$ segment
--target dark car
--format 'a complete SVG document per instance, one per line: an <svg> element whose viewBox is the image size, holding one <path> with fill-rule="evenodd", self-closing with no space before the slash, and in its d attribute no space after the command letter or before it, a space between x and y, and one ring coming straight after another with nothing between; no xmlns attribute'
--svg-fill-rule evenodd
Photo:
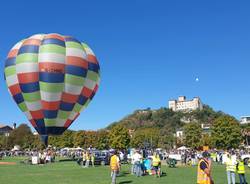
<svg viewBox="0 0 250 184"><path fill-rule="evenodd" d="M95 154L95 158L94 162L96 162L93 164L98 165L109 165L110 161L110 155L108 151L94 151L93 153ZM86 161L83 162L82 156L81 158L77 159L77 163L80 165L85 165ZM92 165L92 163L90 159L89 165Z"/></svg>

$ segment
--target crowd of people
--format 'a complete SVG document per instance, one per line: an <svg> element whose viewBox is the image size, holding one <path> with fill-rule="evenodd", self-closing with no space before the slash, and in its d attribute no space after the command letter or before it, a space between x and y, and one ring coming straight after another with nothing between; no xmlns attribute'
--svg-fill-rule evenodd
<svg viewBox="0 0 250 184"><path fill-rule="evenodd" d="M189 149L183 150L160 151L158 150L135 149L119 151L117 150L110 150L100 151L92 149L80 150L81 149L55 150L50 148L45 150L9 151L0 151L0 157L17 156L27 156L32 158L31 162L37 164L46 164L55 161L55 156L71 158L81 158L80 165L84 168L95 167L95 162L98 154L102 152L107 153L108 163L110 164L112 184L116 184L116 178L121 170L121 162L131 163L131 174L136 177L140 177L146 175L152 175L159 178L162 174L162 164L168 163L167 160L171 159L173 155L178 156L177 160L180 166L198 166L197 173L197 184L212 184L214 183L212 175L212 163L223 164L225 165L225 171L227 178L228 184L235 184L237 174L241 184L246 184L245 167L246 163L242 156L249 153L243 150L231 150L227 151L217 150L212 150L203 152Z"/></svg>
<svg viewBox="0 0 250 184"><path fill-rule="evenodd" d="M134 152L130 153L131 170L131 174L137 176L135 177L139 177L145 175L155 175L156 177L160 177L161 175L161 161L159 153L155 152L154 151L153 155L147 155L145 158L143 152L144 151L136 150ZM116 178L120 171L121 167L120 159L119 155L121 155L116 151L112 151L114 152L111 152L110 166L111 172L112 184L115 184L116 182Z"/></svg>
<svg viewBox="0 0 250 184"><path fill-rule="evenodd" d="M245 163L238 151L238 154L234 151L225 152L226 157L224 160L223 158L218 160L217 158L222 158L219 156L214 152L210 153L206 151L204 153L203 151L201 158L200 158L198 163L197 178L197 184L213 184L214 182L212 175L211 169L212 167L212 161L216 161L222 164L224 163L226 166L227 180L228 184L235 184L236 180L236 174L238 174L240 182L240 184L247 184L246 180L245 171Z"/></svg>

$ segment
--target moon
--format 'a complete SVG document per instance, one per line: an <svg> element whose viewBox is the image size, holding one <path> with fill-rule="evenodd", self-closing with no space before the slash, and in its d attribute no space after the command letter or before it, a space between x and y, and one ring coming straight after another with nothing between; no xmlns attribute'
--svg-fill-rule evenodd
<svg viewBox="0 0 250 184"><path fill-rule="evenodd" d="M199 78L198 77L194 80L197 82L199 82Z"/></svg>

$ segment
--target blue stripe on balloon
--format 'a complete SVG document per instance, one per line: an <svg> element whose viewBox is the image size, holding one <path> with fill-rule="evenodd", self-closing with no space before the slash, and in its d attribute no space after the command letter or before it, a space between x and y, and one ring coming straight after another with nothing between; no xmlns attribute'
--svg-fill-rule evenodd
<svg viewBox="0 0 250 184"><path fill-rule="evenodd" d="M80 44L82 43L76 39L72 37L66 37L65 40L67 42L76 42Z"/></svg>
<svg viewBox="0 0 250 184"><path fill-rule="evenodd" d="M23 97L21 93L19 93L15 95L14 94L13 98L17 104L19 104L23 102L24 102L24 101Z"/></svg>
<svg viewBox="0 0 250 184"><path fill-rule="evenodd" d="M39 75L39 80L43 82L56 83L60 83L64 82L64 73L52 73L44 72L40 72Z"/></svg>
<svg viewBox="0 0 250 184"><path fill-rule="evenodd" d="M11 66L16 64L16 57L10 57L12 58L7 58L5 62L5 67Z"/></svg>
<svg viewBox="0 0 250 184"><path fill-rule="evenodd" d="M20 84L21 91L24 93L29 93L37 91L40 89L39 86L39 82L36 82L32 83Z"/></svg>
<svg viewBox="0 0 250 184"><path fill-rule="evenodd" d="M73 108L75 104L73 103L71 103L61 102L60 106L60 110L68 111L72 111Z"/></svg>
<svg viewBox="0 0 250 184"><path fill-rule="evenodd" d="M60 135L68 128L66 127L59 127L51 126L53 127L49 126L51 127L46 127L46 135Z"/></svg>
<svg viewBox="0 0 250 184"><path fill-rule="evenodd" d="M23 46L19 49L18 54L27 53L38 53L39 49L39 46L35 45L25 45Z"/></svg>
<svg viewBox="0 0 250 184"><path fill-rule="evenodd" d="M81 95L80 96L77 102L82 105L84 105L88 99L88 98L85 97Z"/></svg>
<svg viewBox="0 0 250 184"><path fill-rule="evenodd" d="M43 40L41 45L51 44L55 44L60 46L65 47L65 42L61 40L52 38L47 38L49 39L45 39Z"/></svg>
<svg viewBox="0 0 250 184"><path fill-rule="evenodd" d="M43 111L44 117L45 118L52 119L57 117L57 112L59 111L55 110L45 110Z"/></svg>
<svg viewBox="0 0 250 184"><path fill-rule="evenodd" d="M65 73L73 75L81 76L82 77L86 77L87 71L86 69L76 66L71 65L67 65L65 68Z"/></svg>
<svg viewBox="0 0 250 184"><path fill-rule="evenodd" d="M99 65L97 64L92 63L88 63L88 69L97 73L98 73L99 69Z"/></svg>
<svg viewBox="0 0 250 184"><path fill-rule="evenodd" d="M45 129L46 131L45 126L44 119L34 119L35 122L37 127L36 128L39 134L42 135L46 134L46 133Z"/></svg>

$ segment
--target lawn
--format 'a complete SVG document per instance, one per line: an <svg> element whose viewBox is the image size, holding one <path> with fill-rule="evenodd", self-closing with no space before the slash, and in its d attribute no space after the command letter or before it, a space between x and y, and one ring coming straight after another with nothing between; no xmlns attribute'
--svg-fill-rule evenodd
<svg viewBox="0 0 250 184"><path fill-rule="evenodd" d="M0 165L0 183L3 184L104 184L111 183L109 170L109 166L101 166L93 168L82 168L78 166L75 162L67 161L69 162L58 162L50 164L44 165L26 165L20 164L18 159L6 159L3 161L10 161L17 162L17 165ZM163 171L167 173L166 175L160 178L156 178L152 176L144 176L138 178L134 176L129 174L130 169L129 165L123 165L121 175L117 180L120 184L130 183L135 184L150 184L155 183L164 184L168 183L175 184L196 184L196 167L189 167L169 168L163 165ZM214 179L216 184L223 184L227 183L226 178L225 167L223 166L214 164L213 169L213 173ZM246 177L247 176L248 183L250 183L250 171L247 167ZM237 180L238 182L238 175Z"/></svg>

